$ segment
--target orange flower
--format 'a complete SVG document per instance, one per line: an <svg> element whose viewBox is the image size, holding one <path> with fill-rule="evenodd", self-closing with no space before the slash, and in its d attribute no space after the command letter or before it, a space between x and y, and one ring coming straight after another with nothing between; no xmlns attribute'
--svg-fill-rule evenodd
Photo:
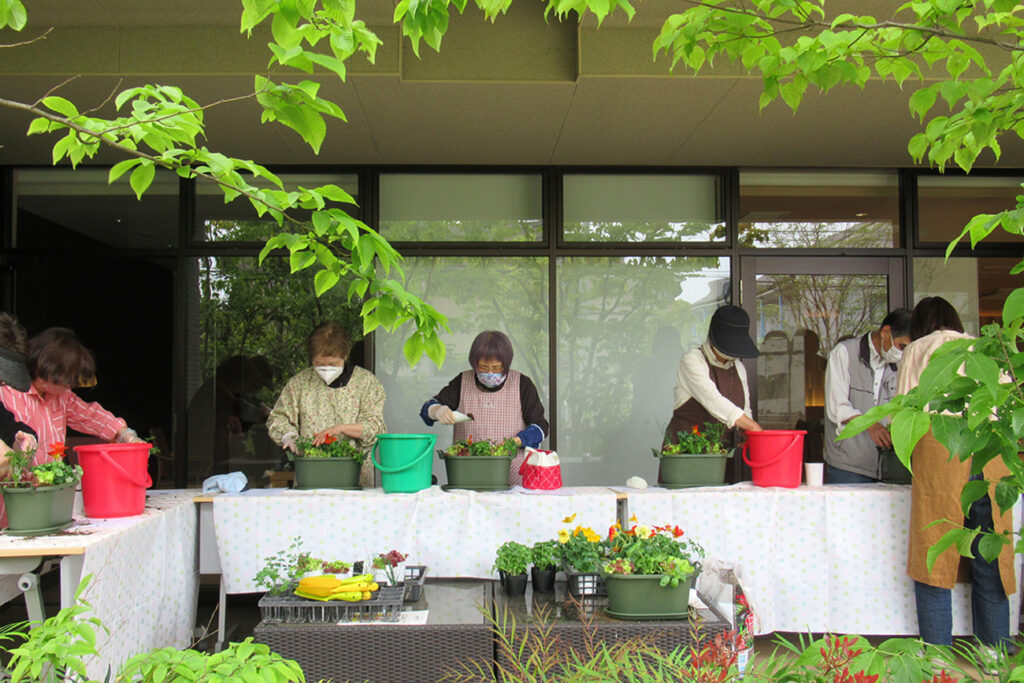
<svg viewBox="0 0 1024 683"><path fill-rule="evenodd" d="M56 443L52 444L47 454L56 459L63 458L66 454L66 447L64 443Z"/></svg>
<svg viewBox="0 0 1024 683"><path fill-rule="evenodd" d="M615 537L617 529L616 525L613 525L609 527L608 536L609 539L613 539Z"/></svg>
<svg viewBox="0 0 1024 683"><path fill-rule="evenodd" d="M683 535L684 535L684 533L682 529L680 529L676 524L672 530L673 536L677 538Z"/></svg>
<svg viewBox="0 0 1024 683"><path fill-rule="evenodd" d="M333 443L338 440L337 439L337 438L329 434L325 436L324 443L326 445Z"/></svg>
<svg viewBox="0 0 1024 683"><path fill-rule="evenodd" d="M698 425L693 425L692 429L692 433L699 436L701 435L701 433Z"/></svg>

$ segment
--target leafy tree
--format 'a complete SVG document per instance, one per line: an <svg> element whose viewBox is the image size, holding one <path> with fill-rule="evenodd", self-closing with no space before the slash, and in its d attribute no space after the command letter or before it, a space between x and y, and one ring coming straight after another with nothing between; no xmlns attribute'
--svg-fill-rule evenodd
<svg viewBox="0 0 1024 683"><path fill-rule="evenodd" d="M1024 138L1024 20L1015 0L926 0L901 4L887 17L827 12L824 0L685 0L692 7L668 18L654 44L654 54L665 53L697 72L718 57L733 60L762 77L761 108L780 98L796 112L809 86L825 92L842 83L863 87L870 78L891 79L901 87L914 87L908 105L925 127L908 142L908 152L915 161L925 160L943 170L952 163L969 172L985 149L999 159L1004 137ZM1024 354L1018 352L1024 342L1024 289L1014 290L1006 300L1001 324L987 325L979 341L952 341L936 352L916 389L852 422L843 434L853 435L885 416L891 416L894 445L901 459L908 465L913 448L929 429L955 456L972 462L972 472L979 473L986 462L1001 457L1012 473L994 485L996 502L1002 511L1011 507L1024 491L1024 465L1018 455L1024 435ZM999 228L1018 236L1024 226L1024 193L1015 209L973 217L947 249L947 255L967 236L973 246ZM949 531L928 555L933 558L953 544L966 555L979 532L959 528ZM1010 538L988 533L978 546L985 558L994 558ZM961 497L964 510L989 490L988 482L968 482ZM1010 271L1015 274L1024 271L1024 260ZM1017 540L1017 552L1024 552L1024 540Z"/></svg>

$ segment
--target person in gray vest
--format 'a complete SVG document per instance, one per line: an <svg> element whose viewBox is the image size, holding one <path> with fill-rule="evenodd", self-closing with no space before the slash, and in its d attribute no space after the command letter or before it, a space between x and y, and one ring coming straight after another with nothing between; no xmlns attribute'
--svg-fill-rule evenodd
<svg viewBox="0 0 1024 683"><path fill-rule="evenodd" d="M848 422L873 407L889 402L896 393L897 367L903 349L910 341L909 334L911 311L901 308L889 312L878 329L861 336L838 343L829 355L825 376L825 401L824 454L826 483L872 483L881 479L879 449L891 449L892 439L887 426L877 423L853 438L837 440L839 434Z"/></svg>

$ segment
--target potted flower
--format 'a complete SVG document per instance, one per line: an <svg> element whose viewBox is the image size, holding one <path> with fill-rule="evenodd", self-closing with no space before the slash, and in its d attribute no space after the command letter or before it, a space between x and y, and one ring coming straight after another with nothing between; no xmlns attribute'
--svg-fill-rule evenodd
<svg viewBox="0 0 1024 683"><path fill-rule="evenodd" d="M362 464L365 458L365 453L345 438L338 438L328 435L322 445L314 446L310 438L297 439L296 444L299 454L295 459L295 487L301 489L328 488L354 490L360 489L359 478Z"/></svg>
<svg viewBox="0 0 1024 683"><path fill-rule="evenodd" d="M535 592L553 592L556 574L561 557L560 547L557 541L553 540L536 542L531 549L531 580Z"/></svg>
<svg viewBox="0 0 1024 683"><path fill-rule="evenodd" d="M7 455L9 468L7 473L0 481L0 485L8 517L7 534L19 536L37 536L55 532L71 526L76 484L81 480L82 470L79 466L72 466L64 461L65 448L64 444L54 444L48 454L55 459L42 465L31 465L36 451L12 451Z"/></svg>
<svg viewBox="0 0 1024 683"><path fill-rule="evenodd" d="M559 529L557 540L562 561L562 566L567 576L569 592L576 597L600 595L604 593L604 582L599 573L606 550L601 538L592 528L578 525L572 529ZM563 519L563 523L569 524L576 518L574 514Z"/></svg>
<svg viewBox="0 0 1024 683"><path fill-rule="evenodd" d="M375 572L383 571L388 585L393 586L397 586L403 584L400 579L404 579L404 563L409 554L405 554L393 549L386 553L382 553L372 558L371 565Z"/></svg>
<svg viewBox="0 0 1024 683"><path fill-rule="evenodd" d="M726 426L719 422L707 422L702 426L694 425L689 432L677 432L677 443L665 443L660 451L653 450L654 456L660 460L660 485L666 488L678 488L721 485L725 481L726 461L731 455L722 442Z"/></svg>
<svg viewBox="0 0 1024 683"><path fill-rule="evenodd" d="M457 441L446 450L437 452L445 464L448 483L443 489L468 489L480 491L509 490L509 474L511 463L519 448L514 439L510 438L501 443L483 440L474 442L471 438L465 441Z"/></svg>
<svg viewBox="0 0 1024 683"><path fill-rule="evenodd" d="M688 617L689 592L703 549L695 542L684 538L684 532L676 525L655 526L635 525L624 531L617 522L609 531L607 542L608 554L603 566L608 594L607 614L622 619L678 619Z"/></svg>
<svg viewBox="0 0 1024 683"><path fill-rule="evenodd" d="M531 547L512 541L506 541L497 550L494 567L499 573L502 587L505 593L510 596L523 595L525 591L527 579L526 570L531 561Z"/></svg>

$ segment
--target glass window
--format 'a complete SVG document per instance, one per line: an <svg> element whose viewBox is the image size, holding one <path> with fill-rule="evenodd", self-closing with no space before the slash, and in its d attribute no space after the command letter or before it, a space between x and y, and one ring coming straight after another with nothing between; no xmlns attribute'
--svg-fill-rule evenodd
<svg viewBox="0 0 1024 683"><path fill-rule="evenodd" d="M958 312L966 332L973 335L979 334L980 328L988 323L1001 321L1003 305L1010 292L1021 286L1021 275L1010 275L1009 270L1020 261L1015 258L952 258L947 261L942 258L915 258L913 262L914 303L928 296L940 296L948 300Z"/></svg>
<svg viewBox="0 0 1024 683"><path fill-rule="evenodd" d="M563 464L563 481L568 485L597 485L620 484L636 473L654 483L658 465L650 449L659 448L672 412L676 369L683 353L704 341L710 318L716 308L727 301L730 278L729 259L713 257L584 257L559 260L557 274L558 451Z"/></svg>
<svg viewBox="0 0 1024 683"><path fill-rule="evenodd" d="M581 174L563 176L563 228L565 241L598 242L700 242L724 241L726 236L721 212L720 179L715 175L626 175Z"/></svg>
<svg viewBox="0 0 1024 683"><path fill-rule="evenodd" d="M993 213L1016 208L1017 204L1016 197L1022 193L1022 177L947 177L919 176L918 180L919 238L921 242L936 242L947 243L958 237L971 218L980 213ZM1021 242L1024 236L1010 234L998 227L987 239L988 242Z"/></svg>
<svg viewBox="0 0 1024 683"><path fill-rule="evenodd" d="M495 329L505 332L511 339L514 351L513 368L530 377L536 386L548 418L549 394L548 262L546 258L456 257L417 257L408 259L404 266L409 290L429 302L448 318L451 332L443 335L448 354L441 370L425 357L414 367L409 366L401 350L410 332L404 327L394 334L374 332L376 374L386 388L385 420L390 432L422 433L431 432L438 434L437 448L447 448L452 442L452 428L437 424L428 428L418 415L422 404L440 391L463 370L469 369L468 356L471 343L480 331ZM435 460L435 473L445 482L442 462Z"/></svg>
<svg viewBox="0 0 1024 683"><path fill-rule="evenodd" d="M15 172L15 197L17 209L13 242L17 248L51 248L55 245L84 250L99 250L110 247L127 248L168 247L177 245L179 226L179 179L173 172L158 170L150 187L140 202L125 177L108 185L108 169L59 169L23 169Z"/></svg>
<svg viewBox="0 0 1024 683"><path fill-rule="evenodd" d="M259 267L255 258L208 256L186 262L192 270L186 274L192 284L188 300L187 349L188 435L189 481L200 481L211 473L243 470L254 486L260 485L265 469L276 469L284 453L268 438L264 421L287 380L307 365L306 340L313 328L321 322L335 321L347 326L354 342L350 362L365 366L359 307L346 304L347 283L343 282L318 299L313 292L313 268L290 275L287 258L269 258Z"/></svg>
<svg viewBox="0 0 1024 683"><path fill-rule="evenodd" d="M884 275L856 274L852 275L804 274L787 275L758 273L756 281L755 341L761 353L756 360L757 374L757 421L766 429L807 429L809 433L804 450L820 461L824 399L824 376L827 357L837 342L861 335L879 325L888 312L888 278Z"/></svg>
<svg viewBox="0 0 1024 683"><path fill-rule="evenodd" d="M425 241L525 242L541 240L542 235L542 177L535 174L400 174L380 175L380 231L389 241Z"/></svg>
<svg viewBox="0 0 1024 683"><path fill-rule="evenodd" d="M740 177L739 235L741 246L779 248L834 248L838 247L879 248L899 246L898 179L896 173L817 172L741 172Z"/></svg>
<svg viewBox="0 0 1024 683"><path fill-rule="evenodd" d="M196 206L195 239L205 241L250 242L262 242L271 236L282 231L275 221L265 214L261 219L250 201L243 196L225 205L223 193L210 183L196 182ZM358 201L358 176L354 174L305 174L284 173L277 174L288 191L294 191L300 186L310 188L333 183L350 194ZM344 210L354 217L359 217L359 207L352 205L340 205ZM262 179L250 180L251 183L264 189L273 187L269 182ZM301 220L308 220L309 211L295 210L291 214Z"/></svg>

